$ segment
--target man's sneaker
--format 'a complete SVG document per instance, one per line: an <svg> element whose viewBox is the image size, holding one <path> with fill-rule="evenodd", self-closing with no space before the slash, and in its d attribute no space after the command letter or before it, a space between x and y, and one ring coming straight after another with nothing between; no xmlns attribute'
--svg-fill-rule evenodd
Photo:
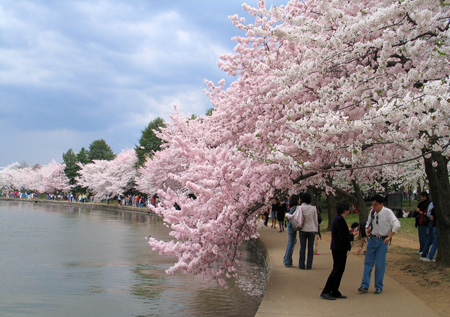
<svg viewBox="0 0 450 317"><path fill-rule="evenodd" d="M429 259L430 262L436 262L435 259Z"/></svg>
<svg viewBox="0 0 450 317"><path fill-rule="evenodd" d="M425 262L430 262L431 260L425 257L421 257L420 259Z"/></svg>
<svg viewBox="0 0 450 317"><path fill-rule="evenodd" d="M374 293L375 294L381 294L383 290L381 289L376 289Z"/></svg>
<svg viewBox="0 0 450 317"><path fill-rule="evenodd" d="M358 292L361 293L367 293L368 292L368 288L361 286L362 287L358 288Z"/></svg>

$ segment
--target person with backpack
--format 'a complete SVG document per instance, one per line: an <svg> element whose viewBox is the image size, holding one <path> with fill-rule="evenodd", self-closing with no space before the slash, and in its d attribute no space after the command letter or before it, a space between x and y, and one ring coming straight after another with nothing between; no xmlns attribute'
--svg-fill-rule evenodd
<svg viewBox="0 0 450 317"><path fill-rule="evenodd" d="M358 293L367 293L369 288L372 270L375 265L375 294L381 294L384 287L383 281L386 267L386 256L388 249L388 245L395 233L400 229L401 225L399 221L391 209L384 207L384 198L380 195L375 195L372 199L372 207L365 228L368 239L364 264L364 270L361 285L358 289Z"/></svg>

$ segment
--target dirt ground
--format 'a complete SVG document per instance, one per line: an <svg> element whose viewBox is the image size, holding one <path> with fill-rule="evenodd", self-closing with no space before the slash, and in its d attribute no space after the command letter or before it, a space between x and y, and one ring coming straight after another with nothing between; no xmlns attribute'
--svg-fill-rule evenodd
<svg viewBox="0 0 450 317"><path fill-rule="evenodd" d="M402 237L395 237L388 253L387 260L387 274L403 285L414 294L418 297L422 298L427 305L434 309L439 315L446 316L450 316L450 268L445 268L436 263L420 261L420 257L417 253L419 243Z"/></svg>
<svg viewBox="0 0 450 317"><path fill-rule="evenodd" d="M444 268L436 263L421 261L418 253L417 255L418 246L418 242L410 238L412 237L398 235L394 236L392 244L389 248L387 256L387 265L386 274L404 286L415 295L420 298L437 313L442 316L450 316L450 268ZM357 254L357 245L360 245L358 240L352 250L352 254Z"/></svg>

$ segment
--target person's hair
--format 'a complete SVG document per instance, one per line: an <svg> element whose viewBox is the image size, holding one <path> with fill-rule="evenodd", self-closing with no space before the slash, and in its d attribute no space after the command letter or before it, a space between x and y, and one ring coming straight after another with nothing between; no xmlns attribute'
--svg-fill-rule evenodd
<svg viewBox="0 0 450 317"><path fill-rule="evenodd" d="M294 195L291 196L289 200L289 206L292 207L298 205L299 195L294 194Z"/></svg>
<svg viewBox="0 0 450 317"><path fill-rule="evenodd" d="M380 204L384 204L385 198L382 196L378 194L377 194L373 196L371 200L372 202L375 201Z"/></svg>
<svg viewBox="0 0 450 317"><path fill-rule="evenodd" d="M354 222L351 224L351 228L353 229L359 227L359 223L358 222Z"/></svg>
<svg viewBox="0 0 450 317"><path fill-rule="evenodd" d="M420 196L427 197L425 198L429 199L429 194L425 191L424 191L420 193Z"/></svg>
<svg viewBox="0 0 450 317"><path fill-rule="evenodd" d="M301 194L300 193L300 198L302 203L310 204L312 200L312 198L310 194L306 192Z"/></svg>
<svg viewBox="0 0 450 317"><path fill-rule="evenodd" d="M343 200L339 202L338 202L336 206L337 214L341 214L345 212L346 210L350 210L350 204L347 200Z"/></svg>

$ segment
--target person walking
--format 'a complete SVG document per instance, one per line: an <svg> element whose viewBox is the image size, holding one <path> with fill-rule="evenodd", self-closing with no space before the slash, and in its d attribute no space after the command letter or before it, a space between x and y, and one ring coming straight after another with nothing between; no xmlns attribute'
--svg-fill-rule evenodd
<svg viewBox="0 0 450 317"><path fill-rule="evenodd" d="M300 251L299 268L303 270L304 269L312 269L313 258L314 254L314 245L315 235L318 229L318 219L317 210L315 206L310 205L312 198L309 193L304 193L300 196L303 219L303 223L300 230ZM305 268L306 248L308 248L306 266Z"/></svg>
<svg viewBox="0 0 450 317"><path fill-rule="evenodd" d="M358 228L349 230L345 218L350 212L350 205L348 201L344 200L337 204L336 208L337 210L337 214L333 221L331 230L332 238L330 248L332 250L333 264L333 268L328 278L324 288L320 296L321 298L329 300L334 300L338 298L344 299L348 297L340 293L339 288L343 274L345 270L347 255L351 248L351 242L354 238L354 235L358 234Z"/></svg>
<svg viewBox="0 0 450 317"><path fill-rule="evenodd" d="M280 233L284 231L284 227L285 215L287 211L287 207L284 201L282 202L283 203L279 202L277 207L276 214L277 220L279 224L279 231Z"/></svg>
<svg viewBox="0 0 450 317"><path fill-rule="evenodd" d="M372 199L372 207L365 227L366 233L369 238L367 246L364 264L364 269L361 286L358 288L358 292L363 293L367 293L369 288L372 270L375 264L375 294L381 294L384 287L383 283L386 265L386 256L388 249L388 244L391 240L393 235L400 229L401 225L391 209L384 207L384 198L380 195L375 195Z"/></svg>
<svg viewBox="0 0 450 317"><path fill-rule="evenodd" d="M291 222L289 222L287 226L288 232L288 243L283 262L286 267L292 267L293 262L292 259L293 252L296 241L297 231L293 229ZM299 196L294 194L290 198L289 203L290 209L289 213L292 215L300 204L300 200Z"/></svg>
<svg viewBox="0 0 450 317"><path fill-rule="evenodd" d="M276 217L276 213L279 203L279 202L278 198L275 198L273 205L272 203L271 216L271 228L276 228L276 223L277 221Z"/></svg>

